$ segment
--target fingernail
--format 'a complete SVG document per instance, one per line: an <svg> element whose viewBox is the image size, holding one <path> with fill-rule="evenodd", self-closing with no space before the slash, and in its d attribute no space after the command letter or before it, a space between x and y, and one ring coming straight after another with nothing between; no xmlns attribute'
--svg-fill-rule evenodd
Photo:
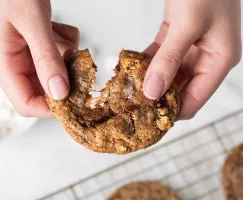
<svg viewBox="0 0 243 200"><path fill-rule="evenodd" d="M69 92L67 84L63 76L59 75L57 75L53 77L49 80L48 84L49 88L49 93L50 91L51 97L55 100L61 100L65 98L68 94Z"/></svg>
<svg viewBox="0 0 243 200"><path fill-rule="evenodd" d="M149 98L155 100L161 97L163 91L164 85L164 80L161 75L154 73L156 74L153 74L149 77L145 86L145 95Z"/></svg>

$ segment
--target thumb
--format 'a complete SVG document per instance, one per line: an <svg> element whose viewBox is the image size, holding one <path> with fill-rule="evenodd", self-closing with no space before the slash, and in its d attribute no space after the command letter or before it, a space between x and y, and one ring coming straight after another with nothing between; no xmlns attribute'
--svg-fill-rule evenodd
<svg viewBox="0 0 243 200"><path fill-rule="evenodd" d="M175 76L184 57L190 48L193 44L200 36L200 32L188 29L183 30L179 27L175 27L170 25L169 29L162 44L156 53L145 76L143 88L144 88L144 94L149 98L154 100L160 98L167 90L171 84Z"/></svg>
<svg viewBox="0 0 243 200"><path fill-rule="evenodd" d="M11 22L24 38L26 41L30 49L35 66L38 77L43 88L48 95L55 100L59 100L64 98L68 95L69 91L69 84L67 72L63 59L59 52L54 40L51 23L50 6L44 5L43 1L28 1L31 5L20 8L25 9L20 12L20 16L16 17L12 17Z"/></svg>

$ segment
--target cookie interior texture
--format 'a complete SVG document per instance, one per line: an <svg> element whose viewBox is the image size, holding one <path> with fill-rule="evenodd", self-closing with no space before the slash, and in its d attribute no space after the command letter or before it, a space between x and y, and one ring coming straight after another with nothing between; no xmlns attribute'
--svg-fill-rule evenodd
<svg viewBox="0 0 243 200"><path fill-rule="evenodd" d="M222 183L225 195L225 199L228 200L243 200L243 144L242 144L235 148L234 148L226 160L224 166L223 165Z"/></svg>
<svg viewBox="0 0 243 200"><path fill-rule="evenodd" d="M147 181L143 181L141 182L134 182L124 186L120 188L112 195L107 199L109 200L180 200L179 196L173 191L165 186L158 182Z"/></svg>
<svg viewBox="0 0 243 200"><path fill-rule="evenodd" d="M77 142L83 145L87 148L96 152L124 154L146 148L158 142L173 125L177 114L179 110L179 102L174 86L170 87L166 94L158 100L154 101L148 99L144 96L142 86L146 71L152 59L147 54L124 50L120 53L119 62L114 71L116 74L111 80L106 83L106 87L101 92L100 96L94 100L90 94L92 86L95 82L95 77L96 67L87 48L78 52L67 58L65 62L68 70L71 88L70 95L65 99L61 101L55 101L47 97L47 102L54 115L60 120L67 131Z"/></svg>

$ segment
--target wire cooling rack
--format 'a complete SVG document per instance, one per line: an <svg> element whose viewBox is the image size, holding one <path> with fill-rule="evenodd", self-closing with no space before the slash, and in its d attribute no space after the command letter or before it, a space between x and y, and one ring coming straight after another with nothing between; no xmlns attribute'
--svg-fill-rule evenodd
<svg viewBox="0 0 243 200"><path fill-rule="evenodd" d="M243 109L216 122L195 131L186 134L180 137L159 146L124 162L122 162L107 169L80 181L45 197L41 200L104 200L119 187L132 181L147 180L153 180L158 181L172 188L185 200L219 200L224 199L220 183L221 169L225 158L228 152L235 146L243 141Z"/></svg>

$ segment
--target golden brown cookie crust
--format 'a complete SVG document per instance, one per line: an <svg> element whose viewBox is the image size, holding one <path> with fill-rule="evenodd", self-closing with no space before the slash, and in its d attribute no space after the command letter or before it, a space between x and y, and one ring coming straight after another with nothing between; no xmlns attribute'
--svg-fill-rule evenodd
<svg viewBox="0 0 243 200"><path fill-rule="evenodd" d="M222 183L225 195L225 199L228 200L242 200L243 198L243 144L242 144L235 148L234 148L226 160L223 167L222 176Z"/></svg>
<svg viewBox="0 0 243 200"><path fill-rule="evenodd" d="M118 189L113 195L108 198L108 200L180 200L180 199L176 193L170 189L158 182L146 181L142 181L144 182L134 182L124 186Z"/></svg>
<svg viewBox="0 0 243 200"><path fill-rule="evenodd" d="M149 100L144 96L142 87L145 74L150 63L151 59L148 55L132 51L123 50L120 54L119 62L115 69L116 75L106 84L106 88L101 91L100 97L96 101L92 109L92 96L88 93L92 90L92 86L95 82L95 77L96 67L87 49L78 52L66 59L66 65L68 70L71 88L70 95L65 99L61 101L55 101L47 97L47 102L54 115L60 120L67 131L76 141L91 150L98 152L124 154L146 148L158 142L173 125L177 114L179 110L179 101L174 87L170 87L166 94L163 97L156 101Z"/></svg>

